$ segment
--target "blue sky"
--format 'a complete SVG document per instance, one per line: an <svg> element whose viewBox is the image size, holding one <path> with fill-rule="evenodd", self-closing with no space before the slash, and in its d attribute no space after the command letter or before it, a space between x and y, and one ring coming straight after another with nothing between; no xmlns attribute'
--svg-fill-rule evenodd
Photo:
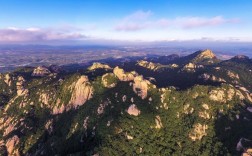
<svg viewBox="0 0 252 156"><path fill-rule="evenodd" d="M155 0L76 0L0 0L0 43L20 43L60 41L76 41L80 42L93 41L136 41L140 42L167 41L185 41L189 40L216 41L223 41L252 42L252 0Z"/></svg>

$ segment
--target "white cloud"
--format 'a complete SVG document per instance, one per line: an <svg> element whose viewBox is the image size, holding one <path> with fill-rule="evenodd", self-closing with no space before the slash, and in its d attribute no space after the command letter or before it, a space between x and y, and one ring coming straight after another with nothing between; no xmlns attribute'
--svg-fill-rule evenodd
<svg viewBox="0 0 252 156"><path fill-rule="evenodd" d="M140 10L138 11L137 11L127 16L123 19L124 21L139 20L144 20L150 17L153 13L150 11L144 11Z"/></svg>
<svg viewBox="0 0 252 156"><path fill-rule="evenodd" d="M43 28L37 28L33 27L24 29L14 27L10 27L5 29L0 29L0 42L14 42L33 41L41 41L60 40L77 40L87 38L87 36L81 33L73 31L74 32L69 31L67 32L60 30L47 28L41 29Z"/></svg>
<svg viewBox="0 0 252 156"><path fill-rule="evenodd" d="M147 27L148 27L148 23L146 23L146 21L152 14L152 12L150 11L145 11L139 10L125 17L116 25L115 30L122 31L135 31L143 29Z"/></svg>
<svg viewBox="0 0 252 156"><path fill-rule="evenodd" d="M236 23L240 21L237 19L227 19L221 16L207 17L185 17L167 18L153 19L155 20L150 19L150 18L153 13L150 11L138 11L136 12L131 14L123 18L118 22L114 28L115 30L120 31L136 31L146 29L151 29L168 28L172 27L185 29L203 27L217 26L225 24Z"/></svg>
<svg viewBox="0 0 252 156"><path fill-rule="evenodd" d="M177 18L172 22L176 25L180 26L184 28L193 28L209 26L216 26L229 23L236 23L240 21L237 19L226 19L221 16L216 16L214 17L209 18L199 17L182 17Z"/></svg>

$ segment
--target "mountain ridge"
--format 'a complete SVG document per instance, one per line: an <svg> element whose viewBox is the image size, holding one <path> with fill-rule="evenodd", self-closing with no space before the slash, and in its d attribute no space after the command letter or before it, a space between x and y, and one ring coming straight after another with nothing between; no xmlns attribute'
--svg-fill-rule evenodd
<svg viewBox="0 0 252 156"><path fill-rule="evenodd" d="M231 60L208 63L204 61L215 60L216 56L209 50L197 52L188 56L172 59L163 64L157 62L149 64L148 57L144 61L132 59L127 62L116 61L111 64L109 62L97 63L77 72L64 70L56 70L51 73L38 72L36 67L23 68L13 72L1 74L0 79L0 104L1 108L0 117L0 155L64 155L68 154L77 155L159 155L235 155L243 153L252 148L252 144L239 141L243 138L247 140L252 139L250 131L252 127L250 120L252 119L252 76L247 74L251 68L250 62L236 63ZM153 64L159 68L151 68ZM238 143L240 148L236 149ZM173 65L175 61L177 66ZM46 70L50 68L45 66Z"/></svg>

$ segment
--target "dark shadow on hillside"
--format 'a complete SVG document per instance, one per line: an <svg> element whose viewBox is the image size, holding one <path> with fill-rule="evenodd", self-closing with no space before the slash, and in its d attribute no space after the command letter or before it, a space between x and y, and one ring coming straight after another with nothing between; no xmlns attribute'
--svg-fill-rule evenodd
<svg viewBox="0 0 252 156"><path fill-rule="evenodd" d="M53 124L53 131L51 134L46 130L44 130L43 134L38 139L32 146L25 155L29 154L34 155L44 155L49 156L58 155L63 156L78 153L74 155L86 155L88 150L89 151L93 151L95 146L99 143L99 136L92 137L86 137L87 134L87 136L91 136L92 132L92 129L87 129L87 133L82 132L78 131L73 133L71 131L71 127L75 117L78 113L79 109L74 110L74 109L67 112L64 112L61 114L51 116L54 121ZM69 137L68 136L67 138L68 134L72 134ZM82 125L82 122L78 124Z"/></svg>
<svg viewBox="0 0 252 156"><path fill-rule="evenodd" d="M229 153L231 153L231 155L241 155L241 154L243 150L237 150L237 144L241 138L252 140L252 135L251 131L252 127L252 121L251 123L252 117L252 113L251 113L247 110L246 109L247 106L242 106L241 104L237 104L234 108L224 115L220 113L218 114L218 118L215 122L215 132L217 137L223 144L223 148L229 149ZM248 142L246 143L242 143L244 148L252 148L252 142ZM237 116L238 111L239 112L240 112L239 116Z"/></svg>

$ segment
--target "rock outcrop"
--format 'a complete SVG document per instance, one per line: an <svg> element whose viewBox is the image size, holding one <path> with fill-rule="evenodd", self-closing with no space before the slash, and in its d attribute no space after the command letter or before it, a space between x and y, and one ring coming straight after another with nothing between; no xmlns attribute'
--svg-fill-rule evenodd
<svg viewBox="0 0 252 156"><path fill-rule="evenodd" d="M239 75L235 73L228 70L227 73L228 76L233 79L239 79Z"/></svg>
<svg viewBox="0 0 252 156"><path fill-rule="evenodd" d="M25 80L22 76L18 76L18 78L16 84L17 94L18 96L27 95L28 93L28 89L25 89L24 86Z"/></svg>
<svg viewBox="0 0 252 156"><path fill-rule="evenodd" d="M19 137L16 135L14 135L14 136L6 141L6 147L9 155L18 156L20 155L18 149L15 149L19 142Z"/></svg>
<svg viewBox="0 0 252 156"><path fill-rule="evenodd" d="M103 75L102 78L102 83L104 86L104 87L108 88L112 88L116 86L117 82L117 77L112 73L107 73Z"/></svg>
<svg viewBox="0 0 252 156"><path fill-rule="evenodd" d="M155 128L158 129L162 128L163 127L162 122L160 116L156 116L155 119L155 124L156 122Z"/></svg>
<svg viewBox="0 0 252 156"><path fill-rule="evenodd" d="M105 102L101 103L97 109L97 114L99 115L103 114L106 107L106 105L107 107L109 103L107 101L103 101Z"/></svg>
<svg viewBox="0 0 252 156"><path fill-rule="evenodd" d="M56 102L56 104L52 109L52 114L54 114L54 115L63 113L66 109L64 104L61 104L61 100L58 98Z"/></svg>
<svg viewBox="0 0 252 156"><path fill-rule="evenodd" d="M213 90L208 94L210 94L209 98L214 101L226 102L225 93L225 91L221 89L215 89L217 90Z"/></svg>
<svg viewBox="0 0 252 156"><path fill-rule="evenodd" d="M171 67L174 68L178 68L180 66L176 64L171 64Z"/></svg>
<svg viewBox="0 0 252 156"><path fill-rule="evenodd" d="M117 76L120 81L130 81L134 80L134 78L137 74L137 73L133 71L131 72L124 72L124 70L120 68L118 66L114 68L113 73Z"/></svg>
<svg viewBox="0 0 252 156"><path fill-rule="evenodd" d="M89 67L88 70L92 70L101 69L112 69L109 65L100 63L99 62L95 62L92 64L93 65Z"/></svg>
<svg viewBox="0 0 252 156"><path fill-rule="evenodd" d="M49 94L45 93L41 93L39 99L39 101L46 105L50 104L49 103L50 98Z"/></svg>
<svg viewBox="0 0 252 156"><path fill-rule="evenodd" d="M133 91L139 96L143 99L145 99L147 97L148 87L148 85L151 83L147 80L143 79L143 77L141 76L136 76L134 79L133 87Z"/></svg>
<svg viewBox="0 0 252 156"><path fill-rule="evenodd" d="M140 111L135 104L132 104L132 106L131 104L127 110L127 113L130 115L136 116L140 115Z"/></svg>
<svg viewBox="0 0 252 156"><path fill-rule="evenodd" d="M4 82L9 86L11 86L12 80L10 74L6 74L4 77Z"/></svg>
<svg viewBox="0 0 252 156"><path fill-rule="evenodd" d="M201 65L197 65L193 63L189 62L191 63L186 64L182 69L182 70L190 72L195 72L195 69L199 68L203 68L205 66Z"/></svg>
<svg viewBox="0 0 252 156"><path fill-rule="evenodd" d="M51 74L50 70L47 68L43 66L39 66L33 70L32 76L45 76Z"/></svg>
<svg viewBox="0 0 252 156"><path fill-rule="evenodd" d="M54 107L52 109L52 114L60 114L73 108L75 109L79 106L83 105L85 102L91 98L92 98L93 92L94 91L92 86L87 76L83 75L79 77L77 81L73 82L67 89L69 89L72 94L71 93L71 97L68 103L63 103L61 99L59 97ZM40 97L42 101L43 99L45 100L44 102L46 103L48 96L47 98L47 94L45 97Z"/></svg>
<svg viewBox="0 0 252 156"><path fill-rule="evenodd" d="M216 58L216 56L211 50L207 49L203 51L196 57L199 59L211 59Z"/></svg>
<svg viewBox="0 0 252 156"><path fill-rule="evenodd" d="M209 113L205 110L204 111L200 111L199 113L199 117L203 118L204 119L210 119L211 117Z"/></svg>
<svg viewBox="0 0 252 156"><path fill-rule="evenodd" d="M216 88L218 89L211 90L209 93L210 97L209 95L210 100L221 102L225 103L226 102L231 100L235 97L233 96L237 96L240 100L243 100L245 98L240 91L233 88L223 89L225 88Z"/></svg>
<svg viewBox="0 0 252 156"><path fill-rule="evenodd" d="M184 105L183 109L183 113L186 114L192 114L194 112L194 108L189 106L191 105L189 104L185 104L187 105Z"/></svg>
<svg viewBox="0 0 252 156"><path fill-rule="evenodd" d="M150 62L142 60L140 61L138 61L137 65L138 65L145 68L152 70L158 70L160 68L160 64L157 64Z"/></svg>
<svg viewBox="0 0 252 156"><path fill-rule="evenodd" d="M192 138L190 139L194 141L199 140L201 140L203 137L204 136L208 135L207 134L206 130L208 129L208 126L204 124L203 125L199 123L198 123L193 126L194 128L189 134L189 138Z"/></svg>
<svg viewBox="0 0 252 156"><path fill-rule="evenodd" d="M215 82L225 83L227 81L221 78L219 78L211 74L203 73L205 74L199 75L199 77L197 78L202 79L205 81L210 81L208 80Z"/></svg>
<svg viewBox="0 0 252 156"><path fill-rule="evenodd" d="M71 99L69 103L75 108L78 106L82 105L88 100L91 98L92 98L93 90L93 88L89 81L88 77L83 75L78 79L78 80L71 85L72 93Z"/></svg>

